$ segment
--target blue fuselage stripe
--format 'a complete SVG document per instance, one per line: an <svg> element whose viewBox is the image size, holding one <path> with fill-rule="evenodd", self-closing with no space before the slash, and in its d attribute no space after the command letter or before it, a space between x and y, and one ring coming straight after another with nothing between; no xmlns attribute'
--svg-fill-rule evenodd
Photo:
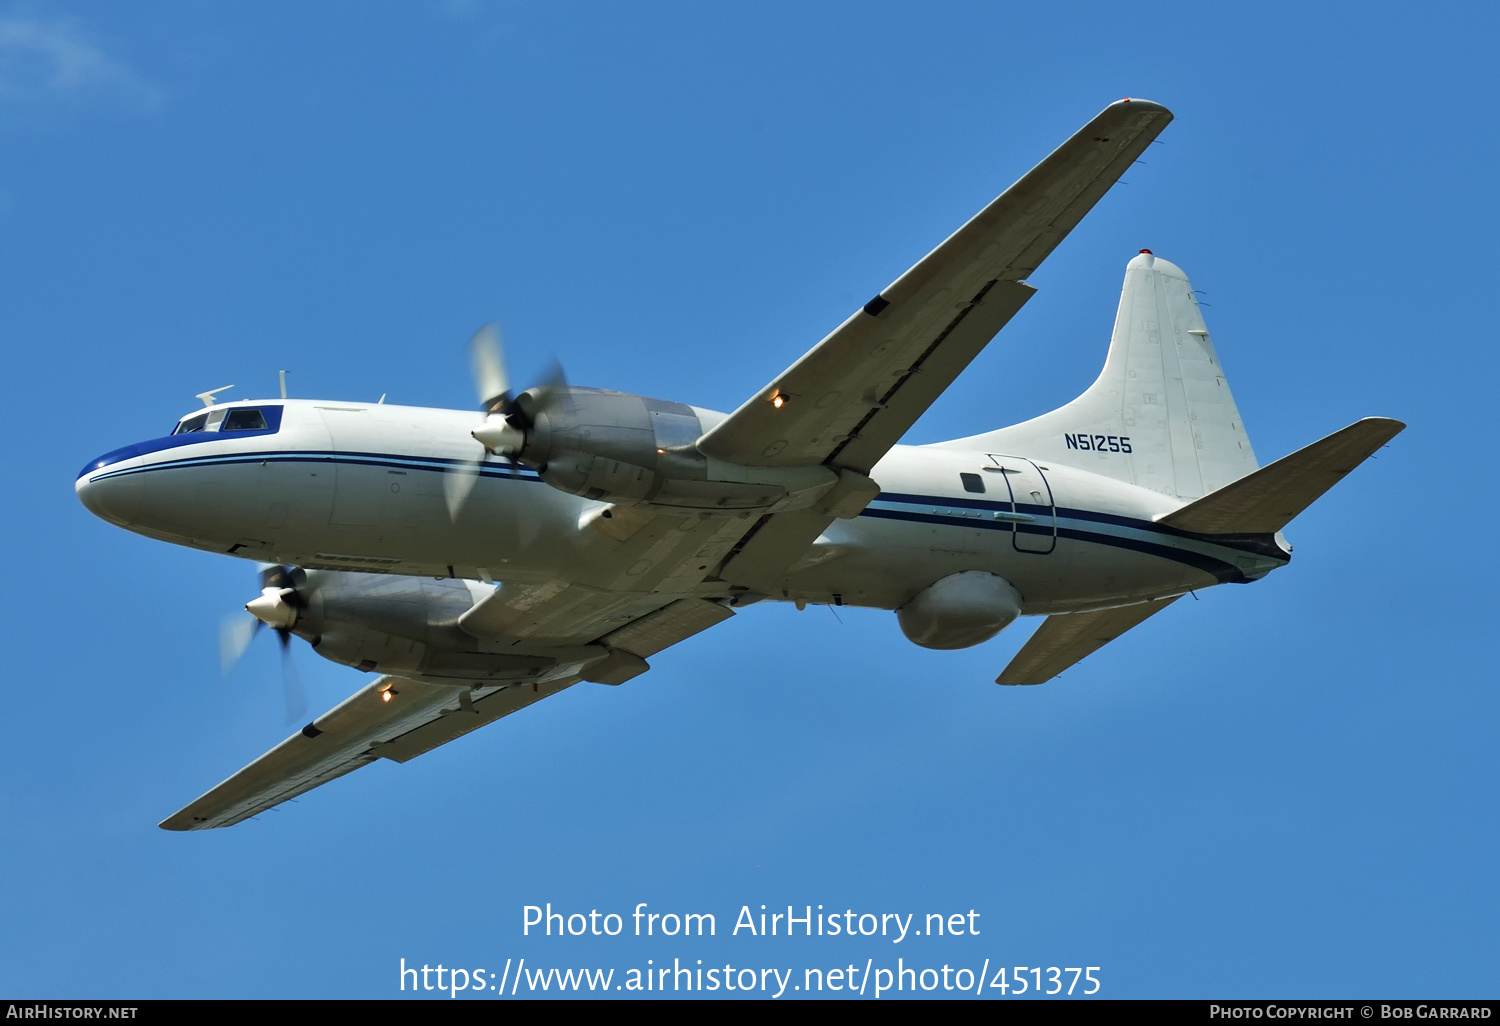
<svg viewBox="0 0 1500 1026"><path fill-rule="evenodd" d="M390 454L324 451L270 451L254 453L239 452L228 454L210 455L158 462L121 470L97 473L94 480L158 471L200 467L274 463L330 463L351 466L376 466L443 473L455 469L476 466L471 461L433 457L402 456ZM504 479L539 481L540 475L530 468L487 463L476 465L480 476Z"/></svg>
<svg viewBox="0 0 1500 1026"><path fill-rule="evenodd" d="M1233 563L1173 542L1180 541L1202 546L1210 544L1227 552L1242 551L1264 556L1264 549L1251 549L1174 529L1145 519L1081 509L971 498L883 492L861 513L861 517L1042 536L1051 536L1132 550L1192 566L1224 582L1247 580L1243 571ZM445 473L455 469L475 466L472 462L458 459L371 452L344 452L328 450L275 451L222 453L162 461L137 467L95 473L94 481L152 472L208 467L276 463L310 463L377 467ZM520 465L478 464L477 474L492 479L541 482L538 472ZM1031 523L985 517L984 512L1034 517ZM1087 529L1070 522L1096 523L1101 529ZM1132 537L1129 532L1144 533L1151 537ZM890 506L922 506L921 510Z"/></svg>
<svg viewBox="0 0 1500 1026"><path fill-rule="evenodd" d="M1245 582L1245 572L1235 564L1208 554L1172 544L1178 537L1202 544L1209 540L1166 529L1149 521L1109 514L1093 514L1089 511L1057 508L1058 520L1090 521L1156 534L1158 541L1105 530L1089 530L1057 522L1055 537L1131 550L1189 565L1213 576L1221 582ZM882 494L876 501L921 504L929 508L926 512L907 509L867 508L859 515L866 517L962 528L1019 533L1044 537L1053 535L1052 507L1031 507L1022 504L1017 511L1046 518L1046 523L1014 523L935 511L932 507L955 507L1009 511L1010 503L981 504L973 500L961 503L945 497ZM1224 545L1225 550L1236 551L1236 546Z"/></svg>

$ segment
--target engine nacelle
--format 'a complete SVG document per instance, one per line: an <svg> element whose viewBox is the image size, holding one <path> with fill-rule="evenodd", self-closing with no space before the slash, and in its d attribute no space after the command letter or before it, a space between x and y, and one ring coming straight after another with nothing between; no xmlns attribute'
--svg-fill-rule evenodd
<svg viewBox="0 0 1500 1026"><path fill-rule="evenodd" d="M497 683L542 677L561 664L562 656L571 659L603 658L607 651L520 653L490 651L455 625L484 593L475 582L319 570L295 572L298 609L292 632L310 642L317 653L330 660L365 671L460 681L487 680Z"/></svg>
<svg viewBox="0 0 1500 1026"><path fill-rule="evenodd" d="M1022 614L1022 598L1015 588L1002 578L984 571L967 571L943 578L923 590L897 611L900 627L908 639L921 646L934 649L958 649L972 646L992 638Z"/></svg>
<svg viewBox="0 0 1500 1026"><path fill-rule="evenodd" d="M569 386L564 393L541 403L530 393L523 393L516 403L529 423L519 459L539 469L543 480L560 490L590 499L670 513L759 511L770 512L811 507L839 486L839 510L855 508L845 494L854 491L868 501L879 489L861 474L858 482L845 481L851 474L820 466L781 468L739 466L704 456L694 445L707 428L691 406L641 396Z"/></svg>

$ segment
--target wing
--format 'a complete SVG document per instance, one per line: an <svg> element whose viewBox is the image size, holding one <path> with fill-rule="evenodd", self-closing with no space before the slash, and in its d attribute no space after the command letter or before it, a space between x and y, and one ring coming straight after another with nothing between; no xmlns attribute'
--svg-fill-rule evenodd
<svg viewBox="0 0 1500 1026"><path fill-rule="evenodd" d="M382 757L402 763L583 680L616 685L650 669L646 658L734 615L724 603L674 589L694 590L750 525L640 516L626 528L611 522L612 532L630 531L627 537L603 539L616 547L593 562L599 585L620 585L620 589L556 582L502 585L459 620L464 631L493 644L553 654L558 662L535 680L496 686L493 681L383 676L160 824L166 830L194 830L233 825Z"/></svg>
<svg viewBox="0 0 1500 1026"><path fill-rule="evenodd" d="M1007 666L995 683L1006 685L1032 685L1044 683L1177 600L1173 598L1087 613L1055 614L1048 617Z"/></svg>
<svg viewBox="0 0 1500 1026"><path fill-rule="evenodd" d="M616 686L650 669L646 658L734 615L734 611L722 602L698 597L634 592L609 593L575 585L545 586L502 586L458 620L460 627L481 640L554 652L565 667L569 659L577 660L576 678Z"/></svg>
<svg viewBox="0 0 1500 1026"><path fill-rule="evenodd" d="M1035 291L1023 282L1173 118L1169 111L1148 100L1122 100L1109 107L740 408L704 435L697 445L707 455L734 463L757 466L827 465L867 473Z"/></svg>
<svg viewBox="0 0 1500 1026"><path fill-rule="evenodd" d="M382 676L159 825L167 830L194 830L233 825L384 756L402 762L577 682L577 676L535 685L487 689L479 691Z"/></svg>

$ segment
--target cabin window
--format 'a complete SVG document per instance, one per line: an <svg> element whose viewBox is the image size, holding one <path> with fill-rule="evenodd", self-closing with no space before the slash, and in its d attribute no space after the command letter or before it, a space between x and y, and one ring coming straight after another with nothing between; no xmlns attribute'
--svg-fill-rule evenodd
<svg viewBox="0 0 1500 1026"><path fill-rule="evenodd" d="M253 408L241 408L229 411L225 418L221 428L222 431L234 431L267 430L268 426L261 410Z"/></svg>
<svg viewBox="0 0 1500 1026"><path fill-rule="evenodd" d="M973 473L961 473L960 477L965 491L972 493L985 493L985 485L980 475Z"/></svg>
<svg viewBox="0 0 1500 1026"><path fill-rule="evenodd" d="M172 434L183 434L203 431L208 417L208 413L203 413L185 420L179 423Z"/></svg>

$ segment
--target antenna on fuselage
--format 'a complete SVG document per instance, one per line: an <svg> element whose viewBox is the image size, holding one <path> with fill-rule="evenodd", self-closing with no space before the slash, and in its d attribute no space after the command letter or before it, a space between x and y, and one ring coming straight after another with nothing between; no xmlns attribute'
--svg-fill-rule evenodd
<svg viewBox="0 0 1500 1026"><path fill-rule="evenodd" d="M286 380L286 370L279 370L280 392L280 396L284 401L287 397Z"/></svg>
<svg viewBox="0 0 1500 1026"><path fill-rule="evenodd" d="M201 393L197 393L195 397L201 399L205 407L210 407L214 405L214 396L218 393L236 387L231 385Z"/></svg>

